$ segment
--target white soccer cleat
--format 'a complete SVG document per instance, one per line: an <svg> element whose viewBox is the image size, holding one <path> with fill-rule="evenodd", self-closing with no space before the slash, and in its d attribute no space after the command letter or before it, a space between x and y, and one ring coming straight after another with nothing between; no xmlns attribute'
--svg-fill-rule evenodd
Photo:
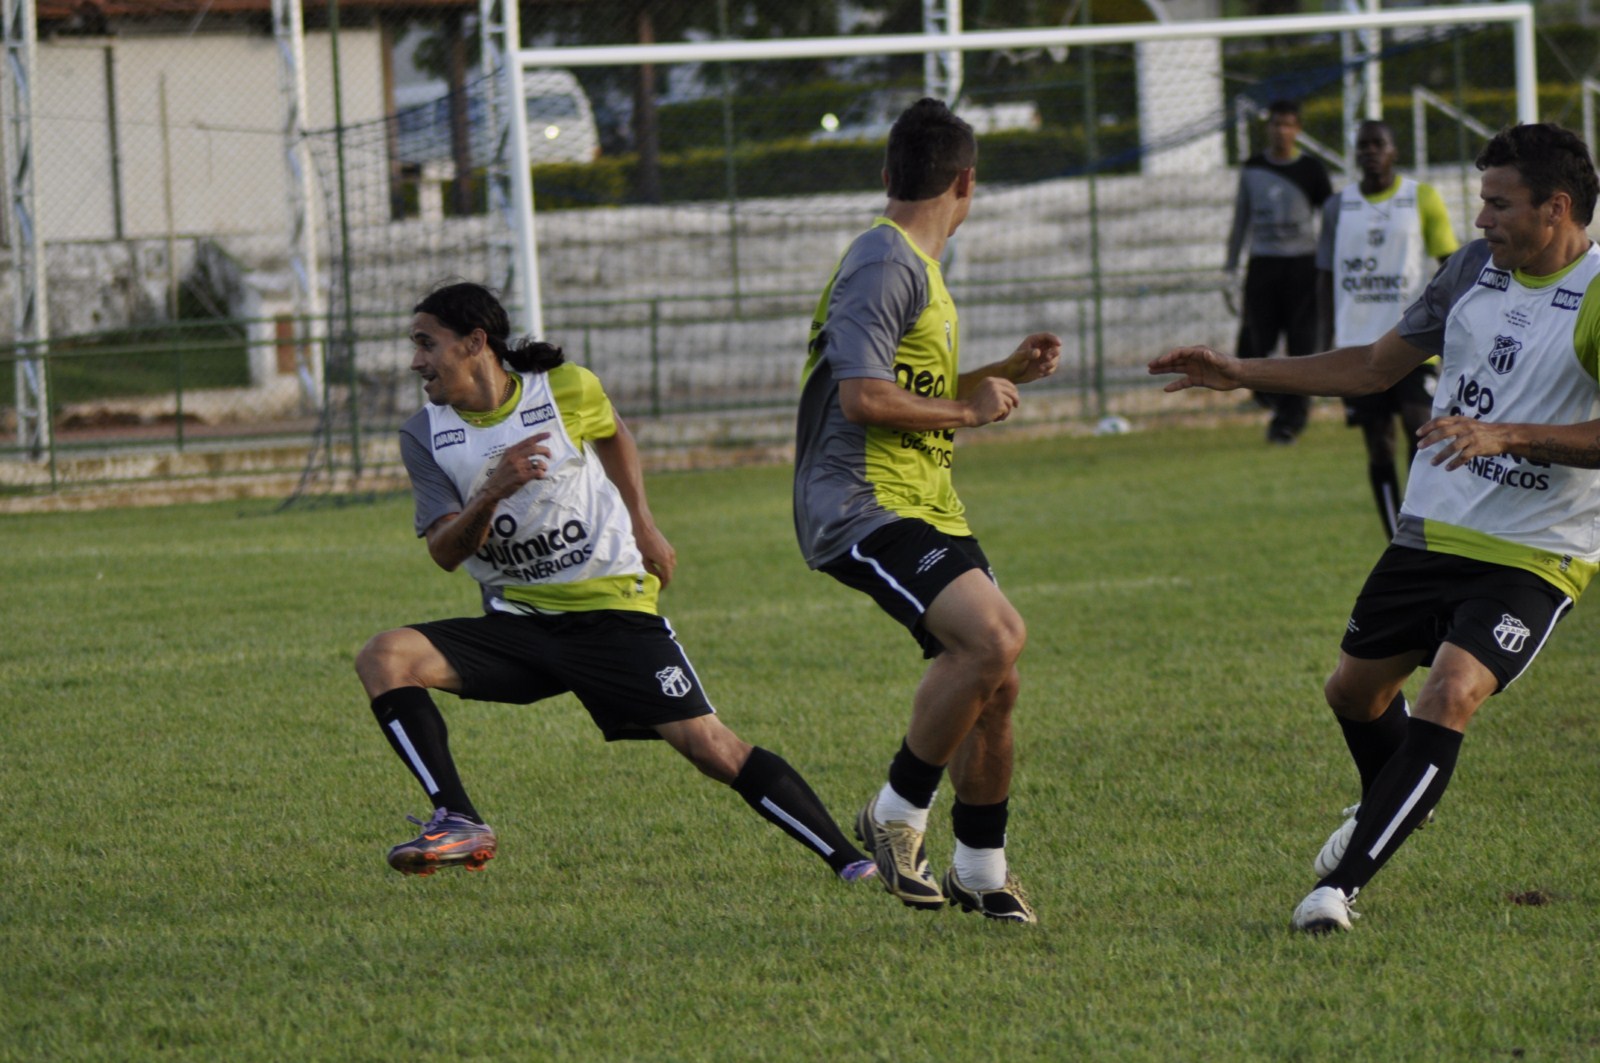
<svg viewBox="0 0 1600 1063"><path fill-rule="evenodd" d="M1313 867L1318 879L1325 878L1333 873L1343 859L1356 826L1356 817L1360 807L1360 803L1344 808L1342 814L1347 818L1328 838L1314 860ZM1431 809L1416 829L1421 829L1431 823L1435 814Z"/></svg>
<svg viewBox="0 0 1600 1063"><path fill-rule="evenodd" d="M1350 931L1353 919L1359 918L1359 914L1350 908L1355 896L1347 897L1338 887L1322 886L1315 889L1303 899L1293 912L1291 925L1294 930L1315 934L1327 933L1336 930Z"/></svg>
<svg viewBox="0 0 1600 1063"><path fill-rule="evenodd" d="M1342 815L1346 817L1341 825L1328 838L1314 860L1313 867L1318 879L1324 878L1333 873L1343 858L1356 826L1356 815L1360 807L1359 803L1343 809Z"/></svg>

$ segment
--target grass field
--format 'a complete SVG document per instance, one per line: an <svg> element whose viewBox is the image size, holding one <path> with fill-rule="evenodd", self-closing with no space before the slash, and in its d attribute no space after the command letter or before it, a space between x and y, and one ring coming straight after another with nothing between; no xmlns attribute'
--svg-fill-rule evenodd
<svg viewBox="0 0 1600 1063"><path fill-rule="evenodd" d="M17 831L0 880L0 1060L1144 1060L1570 1060L1600 1058L1600 885L1596 609L1579 606L1527 677L1480 712L1434 826L1416 836L1361 897L1366 916L1349 935L1309 940L1287 931L1289 911L1311 885L1310 860L1355 792L1355 774L1319 693L1354 593L1382 545L1355 433L1319 422L1296 448L1265 448L1255 427L965 446L956 477L1001 580L1029 623L1010 852L1042 918L1036 929L906 910L875 886L851 887L660 745L606 744L568 697L528 708L442 700L468 787L501 836L501 856L483 873L401 878L382 859L426 804L377 731L350 667L356 648L377 629L476 609L475 587L433 568L411 532L407 500L276 515L240 504L0 519L0 792ZM805 569L792 542L785 468L657 475L652 502L681 560L665 607L725 719L744 736L787 755L845 822L881 781L921 666L911 640L860 597ZM950 854L947 786L935 810L929 857L941 871Z"/></svg>

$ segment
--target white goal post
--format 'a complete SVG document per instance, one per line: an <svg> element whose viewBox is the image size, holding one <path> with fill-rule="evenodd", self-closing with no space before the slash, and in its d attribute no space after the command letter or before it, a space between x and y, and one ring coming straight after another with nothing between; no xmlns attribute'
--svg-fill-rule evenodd
<svg viewBox="0 0 1600 1063"><path fill-rule="evenodd" d="M941 34L862 36L577 47L511 48L510 43L518 40L515 14L487 17L490 10L512 12L516 1L483 0L486 16L482 20L486 54L506 56L501 122L512 119L499 138L506 150L505 165L512 193L507 207L517 214L510 226L516 238L515 277L507 288L520 296L523 326L533 335L543 335L543 322L532 211L535 207L525 132L522 124L521 71L541 68L874 56L1124 44L1434 28L1464 25L1508 24L1513 28L1517 117L1520 122L1537 122L1534 22L1533 4L1525 2L1436 7L1376 13L1266 17L998 31L960 31Z"/></svg>

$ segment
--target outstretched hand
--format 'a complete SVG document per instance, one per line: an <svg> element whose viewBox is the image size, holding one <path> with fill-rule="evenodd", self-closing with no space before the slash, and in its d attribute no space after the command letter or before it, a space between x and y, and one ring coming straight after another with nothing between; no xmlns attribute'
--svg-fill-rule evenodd
<svg viewBox="0 0 1600 1063"><path fill-rule="evenodd" d="M1036 333L1026 337L1005 361L1004 375L1015 384L1026 384L1053 374L1059 366L1062 343L1060 338L1050 333Z"/></svg>
<svg viewBox="0 0 1600 1063"><path fill-rule="evenodd" d="M1232 390L1241 386L1237 374L1238 360L1221 354L1206 346L1193 346L1176 348L1150 362L1147 368L1150 375L1181 374L1181 379L1169 381L1163 389L1167 392L1175 392L1195 387L1203 387L1218 391Z"/></svg>

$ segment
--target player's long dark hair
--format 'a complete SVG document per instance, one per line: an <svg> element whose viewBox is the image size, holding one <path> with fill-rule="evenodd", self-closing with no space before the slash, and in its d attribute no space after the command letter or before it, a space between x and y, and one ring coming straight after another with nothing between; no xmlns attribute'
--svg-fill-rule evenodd
<svg viewBox="0 0 1600 1063"><path fill-rule="evenodd" d="M487 287L469 282L458 282L437 287L413 308L413 313L427 313L458 335L467 336L476 328L484 331L490 347L503 362L518 372L545 372L564 363L564 353L560 346L525 337L511 343L509 317L501 303Z"/></svg>

